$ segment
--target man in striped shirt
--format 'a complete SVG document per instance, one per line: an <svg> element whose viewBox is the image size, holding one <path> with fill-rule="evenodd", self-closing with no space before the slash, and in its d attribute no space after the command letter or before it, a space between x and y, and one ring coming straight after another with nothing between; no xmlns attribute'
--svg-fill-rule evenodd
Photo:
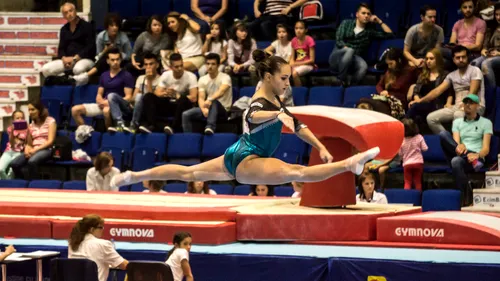
<svg viewBox="0 0 500 281"><path fill-rule="evenodd" d="M256 19L249 25L252 32L252 36L259 40L266 40L271 41L276 39L276 25L279 24L289 25L292 16L291 11L296 8L301 7L307 0L254 0L254 14ZM259 8L260 4L265 1L265 6L263 14Z"/></svg>

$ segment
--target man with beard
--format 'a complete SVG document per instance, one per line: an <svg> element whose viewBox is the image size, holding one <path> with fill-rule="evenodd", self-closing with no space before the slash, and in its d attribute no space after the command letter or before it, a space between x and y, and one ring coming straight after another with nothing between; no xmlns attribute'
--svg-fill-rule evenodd
<svg viewBox="0 0 500 281"><path fill-rule="evenodd" d="M452 50L454 63L458 69L450 73L440 85L418 101L411 101L410 106L416 103L428 102L433 100L448 90L450 86L453 86L455 93L455 105L446 107L430 113L427 117L427 121L430 128L436 135L445 130L441 123L453 121L453 120L464 117L464 103L461 101L469 94L473 94L479 96L480 105L477 110L478 114L482 115L485 111L484 96L484 82L481 70L477 67L470 65L468 59L469 51L465 46L458 45Z"/></svg>

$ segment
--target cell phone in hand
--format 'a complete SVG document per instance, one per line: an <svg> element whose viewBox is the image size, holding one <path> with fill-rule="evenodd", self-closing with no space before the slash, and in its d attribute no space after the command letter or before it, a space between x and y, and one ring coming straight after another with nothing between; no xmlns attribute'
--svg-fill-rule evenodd
<svg viewBox="0 0 500 281"><path fill-rule="evenodd" d="M17 120L19 121L14 121L13 124L14 130L23 130L27 129L27 122L24 120Z"/></svg>

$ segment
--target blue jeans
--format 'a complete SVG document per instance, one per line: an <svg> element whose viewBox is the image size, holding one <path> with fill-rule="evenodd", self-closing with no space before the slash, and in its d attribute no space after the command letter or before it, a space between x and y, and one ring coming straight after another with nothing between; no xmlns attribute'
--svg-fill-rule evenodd
<svg viewBox="0 0 500 281"><path fill-rule="evenodd" d="M335 48L330 55L329 60L330 70L337 75L340 80L346 82L348 74L352 74L352 78L351 85L357 85L363 79L367 71L368 66L365 60L361 57L355 54L355 50L351 48L347 47L341 49Z"/></svg>
<svg viewBox="0 0 500 281"><path fill-rule="evenodd" d="M131 124L132 125L138 127L142 115L143 109L143 94L137 94L135 98L135 102L134 106L132 119Z"/></svg>
<svg viewBox="0 0 500 281"><path fill-rule="evenodd" d="M193 132L193 121L200 120L206 120L207 122L206 129L211 129L215 132L217 120L221 120L226 119L227 121L227 113L225 109L219 101L214 100L210 106L208 116L205 118L203 115L201 108L197 107L187 110L182 113L182 126L185 133L189 132Z"/></svg>
<svg viewBox="0 0 500 281"><path fill-rule="evenodd" d="M492 57L488 58L483 56L474 59L471 64L481 68L485 79L485 87L488 89L496 89L496 85L497 86L495 73L500 71L500 56Z"/></svg>
<svg viewBox="0 0 500 281"><path fill-rule="evenodd" d="M136 107L139 107L137 114L130 103L121 96L115 93L110 93L108 96L109 105L112 118L117 122L123 122L124 116L129 119L132 115L132 124L136 126L139 123L140 113L142 113L142 95L137 95L135 100L136 102Z"/></svg>
<svg viewBox="0 0 500 281"><path fill-rule="evenodd" d="M11 162L10 165L13 171L16 178L28 180L33 180L39 178L38 171L38 166L43 163L51 159L52 155L52 149L44 149L37 152L28 159L26 158L24 154L20 155ZM26 165L26 174L22 171Z"/></svg>
<svg viewBox="0 0 500 281"><path fill-rule="evenodd" d="M3 179L8 179L12 178L13 174L12 170L10 167L11 162L16 158L24 153L11 150L8 151L4 152L0 158L0 179L5 180Z"/></svg>

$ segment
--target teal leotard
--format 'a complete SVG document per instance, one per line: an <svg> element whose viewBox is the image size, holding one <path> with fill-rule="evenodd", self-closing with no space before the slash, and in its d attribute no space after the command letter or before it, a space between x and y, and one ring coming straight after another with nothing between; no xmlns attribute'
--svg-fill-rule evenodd
<svg viewBox="0 0 500 281"><path fill-rule="evenodd" d="M273 103L264 98L259 98L253 101L245 118L249 128L249 132L242 135L239 140L227 149L224 154L224 163L226 168L231 175L235 176L237 167L247 156L254 155L261 157L271 157L278 146L281 138L282 124L278 118L272 119L260 124L255 124L250 121L254 113L261 110L268 111L281 111L294 118L295 130L297 132L306 126L296 119L286 108L280 101L280 107L278 107Z"/></svg>

